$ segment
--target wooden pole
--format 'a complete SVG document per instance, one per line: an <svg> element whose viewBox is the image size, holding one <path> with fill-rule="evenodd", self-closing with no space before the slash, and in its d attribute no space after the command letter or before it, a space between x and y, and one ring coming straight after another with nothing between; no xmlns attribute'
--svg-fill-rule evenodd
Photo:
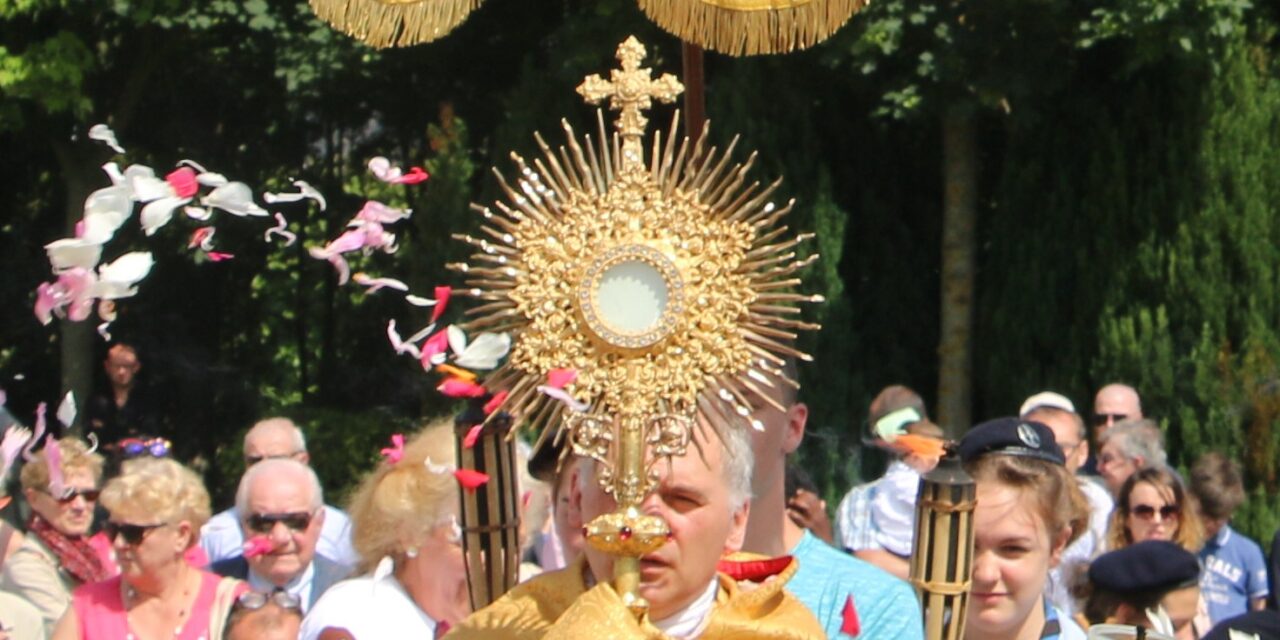
<svg viewBox="0 0 1280 640"><path fill-rule="evenodd" d="M685 126L688 137L691 143L696 143L702 133L706 118L704 68L704 50L697 45L686 41L682 41L683 83L685 88L684 97Z"/></svg>

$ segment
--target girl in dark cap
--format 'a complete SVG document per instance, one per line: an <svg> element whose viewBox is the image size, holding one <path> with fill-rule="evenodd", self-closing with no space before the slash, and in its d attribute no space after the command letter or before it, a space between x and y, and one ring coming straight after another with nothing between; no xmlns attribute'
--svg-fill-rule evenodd
<svg viewBox="0 0 1280 640"><path fill-rule="evenodd" d="M971 596L965 632L966 640L1031 640L1044 639L1081 640L1086 637L1079 625L1048 603L1044 595L1049 570L1058 563L1063 549L1087 527L1088 505L1064 463L1064 457L1050 429L1043 424L1008 418L985 423L972 428L960 442L959 452L967 470L976 482L977 502L974 515L975 543Z"/></svg>
<svg viewBox="0 0 1280 640"><path fill-rule="evenodd" d="M1208 630L1203 620L1197 625L1200 596L1199 583L1201 568L1196 555L1171 542L1158 540L1147 540L1099 556L1089 567L1089 584L1083 614L1092 626L1089 632L1103 631L1106 638L1119 633L1131 637L1137 628L1154 630L1179 640L1194 640Z"/></svg>

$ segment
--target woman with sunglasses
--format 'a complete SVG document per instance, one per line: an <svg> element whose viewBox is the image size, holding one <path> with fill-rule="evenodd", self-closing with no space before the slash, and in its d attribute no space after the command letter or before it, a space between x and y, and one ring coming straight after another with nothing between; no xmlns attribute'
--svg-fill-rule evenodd
<svg viewBox="0 0 1280 640"><path fill-rule="evenodd" d="M1108 531L1108 550L1116 550L1144 540L1163 540L1173 542L1193 553L1198 553L1203 543L1203 526L1196 509L1188 508L1189 495L1181 479L1168 467L1158 466L1141 469L1128 478L1119 490Z"/></svg>
<svg viewBox="0 0 1280 640"><path fill-rule="evenodd" d="M387 450L388 458L362 482L347 508L353 523L353 544L363 560L357 571L363 575L339 583L330 588L308 612L298 638L309 640L344 630L353 638L433 638L470 614L466 569L460 544L458 486L453 471L455 458L452 419L437 420L397 451Z"/></svg>
<svg viewBox="0 0 1280 640"><path fill-rule="evenodd" d="M20 480L24 496L32 511L24 543L6 560L0 580L0 589L20 596L40 610L47 631L51 631L70 603L72 590L80 585L107 579L113 574L111 562L90 544L89 538L104 462L102 457L74 437L60 440L48 439L44 448L21 469ZM50 469L50 450L57 449L57 469Z"/></svg>
<svg viewBox="0 0 1280 640"><path fill-rule="evenodd" d="M220 638L228 613L236 597L248 588L244 583L195 568L183 558L198 540L200 527L210 516L209 497L200 479L192 471L169 459L143 458L127 463L122 474L107 483L101 497L109 516L104 529L116 555L122 574L112 579L76 588L71 606L63 616L52 637L58 640L188 640Z"/></svg>
<svg viewBox="0 0 1280 640"><path fill-rule="evenodd" d="M1087 528L1089 508L1050 429L1041 423L1005 417L975 426L961 440L958 450L966 469L976 482L975 535L970 602L965 630L965 640L1084 640L1085 634L1078 624L1049 603L1045 593L1050 569L1057 565L1066 546Z"/></svg>

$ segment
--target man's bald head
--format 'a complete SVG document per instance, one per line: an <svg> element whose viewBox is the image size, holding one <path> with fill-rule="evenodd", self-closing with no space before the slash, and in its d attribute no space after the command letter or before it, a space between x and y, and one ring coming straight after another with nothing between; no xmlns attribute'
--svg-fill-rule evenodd
<svg viewBox="0 0 1280 640"><path fill-rule="evenodd" d="M1104 386L1096 393L1094 405L1094 424L1099 434L1119 422L1126 420L1136 420L1144 418L1139 395L1135 389L1127 384L1117 383L1112 383Z"/></svg>
<svg viewBox="0 0 1280 640"><path fill-rule="evenodd" d="M305 439L301 431L293 421L284 417L271 417L258 422L245 434L243 450L247 467L264 459L291 458L305 464L309 462Z"/></svg>

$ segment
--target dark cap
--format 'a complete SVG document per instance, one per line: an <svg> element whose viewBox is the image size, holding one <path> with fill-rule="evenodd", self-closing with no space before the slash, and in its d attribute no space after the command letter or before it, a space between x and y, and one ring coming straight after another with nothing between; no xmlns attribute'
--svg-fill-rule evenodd
<svg viewBox="0 0 1280 640"><path fill-rule="evenodd" d="M1280 640L1280 612L1272 610L1264 610L1250 612L1218 623L1203 639L1208 640L1232 640L1232 631L1263 640Z"/></svg>
<svg viewBox="0 0 1280 640"><path fill-rule="evenodd" d="M1020 456L1041 459L1061 465L1065 465L1065 457L1061 449L1057 444L1053 432L1042 423L1024 420L1014 417L993 419L973 427L961 438L958 449L961 459L967 463L989 454Z"/></svg>
<svg viewBox="0 0 1280 640"><path fill-rule="evenodd" d="M1088 570L1088 576L1095 589L1100 589L1121 595L1132 594L1159 594L1197 583L1200 575L1200 565L1196 556L1175 543L1159 540L1150 540L1137 543L1121 549L1103 554L1093 561Z"/></svg>

